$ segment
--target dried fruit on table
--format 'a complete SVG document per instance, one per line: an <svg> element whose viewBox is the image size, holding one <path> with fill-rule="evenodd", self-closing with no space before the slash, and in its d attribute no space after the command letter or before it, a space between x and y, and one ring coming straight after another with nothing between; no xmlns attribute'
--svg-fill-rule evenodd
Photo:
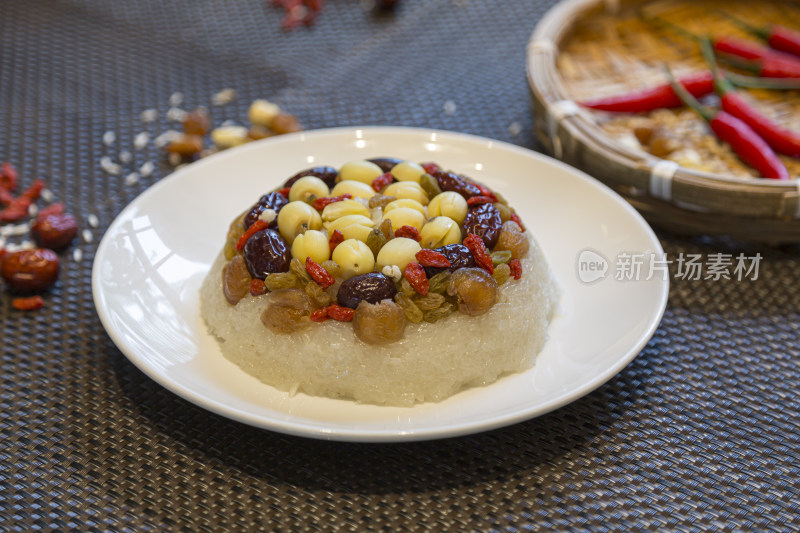
<svg viewBox="0 0 800 533"><path fill-rule="evenodd" d="M51 287L57 280L59 269L59 258L51 249L32 249L6 253L0 266L0 273L11 291L23 293L30 293L41 292Z"/></svg>

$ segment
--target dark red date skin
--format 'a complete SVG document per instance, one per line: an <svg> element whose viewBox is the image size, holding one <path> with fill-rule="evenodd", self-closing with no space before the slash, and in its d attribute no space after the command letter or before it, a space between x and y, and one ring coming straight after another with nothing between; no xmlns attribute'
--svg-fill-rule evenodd
<svg viewBox="0 0 800 533"><path fill-rule="evenodd" d="M310 168L297 173L286 181L283 186L286 187L291 187L299 178L307 176L315 176L322 180L330 188L334 188L336 178L338 175L338 170L333 167L327 166L319 166Z"/></svg>
<svg viewBox="0 0 800 533"><path fill-rule="evenodd" d="M47 215L37 221L32 228L32 234L34 239L39 247L55 250L61 250L65 248L70 244L77 234L78 228L77 222L73 216L64 212L63 214L53 214Z"/></svg>
<svg viewBox="0 0 800 533"><path fill-rule="evenodd" d="M2 263L0 267L0 273L8 286L10 292L26 294L43 292L53 286L57 279L59 271L59 259L55 252L49 249L39 248L40 249L25 250L7 253L2 257Z"/></svg>
<svg viewBox="0 0 800 533"><path fill-rule="evenodd" d="M243 253L248 271L253 278L264 279L271 273L287 272L290 268L291 256L291 250L282 236L272 229L265 229L252 235L247 241L244 247Z"/></svg>
<svg viewBox="0 0 800 533"><path fill-rule="evenodd" d="M424 267L427 277L430 278L436 274L444 271L448 271L452 272L458 269L463 268L475 267L476 265L473 255L467 247L461 244L451 244L434 249L434 251L441 253L447 258L452 266L444 268L434 267Z"/></svg>
<svg viewBox="0 0 800 533"><path fill-rule="evenodd" d="M502 228L502 219L499 210L490 203L476 205L470 207L464 220L463 225L464 235L471 233L479 236L489 250L493 249L497 242Z"/></svg>
<svg viewBox="0 0 800 533"><path fill-rule="evenodd" d="M259 200L250 210L244 218L244 227L246 231L259 217L264 210L271 209L278 213L282 207L288 203L288 199L277 192L271 192L262 196ZM269 227L273 229L277 227L277 217L270 223Z"/></svg>
<svg viewBox="0 0 800 533"><path fill-rule="evenodd" d="M466 199L481 195L482 190L462 177L452 172L439 170L431 175L436 179L438 184L442 191L454 191L459 193Z"/></svg>
<svg viewBox="0 0 800 533"><path fill-rule="evenodd" d="M401 159L386 157L380 157L376 158L368 159L368 161L377 165L384 173L388 172L396 165L403 161L399 160Z"/></svg>
<svg viewBox="0 0 800 533"><path fill-rule="evenodd" d="M337 301L340 306L356 309L362 300L374 304L386 299L392 300L397 292L395 283L382 274L373 272L352 277L342 283L337 294Z"/></svg>

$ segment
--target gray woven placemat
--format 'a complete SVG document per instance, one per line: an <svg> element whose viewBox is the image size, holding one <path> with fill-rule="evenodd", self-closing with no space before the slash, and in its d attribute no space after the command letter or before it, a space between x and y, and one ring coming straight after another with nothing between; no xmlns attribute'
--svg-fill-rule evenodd
<svg viewBox="0 0 800 533"><path fill-rule="evenodd" d="M183 92L185 108L209 104L213 94L229 86L239 93L232 104L212 108L216 120L242 120L253 98L270 98L296 114L307 128L368 124L411 125L474 133L537 149L524 70L524 47L536 23L554 1L403 0L394 15L376 17L355 0L330 1L314 28L280 32L280 11L261 1L5 1L0 8L0 160L14 161L25 183L40 175L89 231L93 241L78 240L81 261L65 252L61 278L41 311L24 315L12 310L7 295L0 297L2 373L0 395L0 531L63 530L96 531L351 530L429 530L517 531L531 529L580 530L800 530L800 430L798 317L798 247L773 248L659 233L669 256L722 253L762 254L758 280L682 280L674 264L669 305L661 326L639 357L606 385L568 406L534 420L484 434L440 441L390 445L331 443L270 433L215 416L169 393L142 374L114 347L95 314L90 289L91 259L103 230L130 200L169 171L155 147L133 150L134 135L147 130L153 137L170 126L165 117L172 93ZM121 150L133 153L118 177L103 172L100 161L105 155L118 163ZM124 179L148 161L157 163L154 173L128 185ZM143 125L139 113L153 107L161 112L158 122ZM102 143L106 130L117 134L113 146ZM99 228L90 227L90 215L98 216Z"/></svg>

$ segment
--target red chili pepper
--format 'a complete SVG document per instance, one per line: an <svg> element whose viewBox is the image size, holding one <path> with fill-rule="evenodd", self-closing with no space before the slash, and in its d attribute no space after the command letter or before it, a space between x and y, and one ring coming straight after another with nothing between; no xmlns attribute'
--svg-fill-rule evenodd
<svg viewBox="0 0 800 533"><path fill-rule="evenodd" d="M338 202L347 199L351 199L352 195L350 193L346 193L341 195L333 197L318 198L314 200L313 205L316 210L321 211L329 204Z"/></svg>
<svg viewBox="0 0 800 533"><path fill-rule="evenodd" d="M44 305L44 301L42 297L38 295L27 297L20 297L12 299L12 307L18 310L23 311L28 311L41 309Z"/></svg>
<svg viewBox="0 0 800 533"><path fill-rule="evenodd" d="M437 164L433 162L427 162L429 163L424 163L421 165L427 174L432 174L441 170L441 167Z"/></svg>
<svg viewBox="0 0 800 533"><path fill-rule="evenodd" d="M310 257L306 257L305 266L306 271L311 277L321 288L326 289L333 285L335 282L335 278Z"/></svg>
<svg viewBox="0 0 800 533"><path fill-rule="evenodd" d="M264 280L259 279L255 278L251 280L249 291L252 296L258 296L266 294L267 290Z"/></svg>
<svg viewBox="0 0 800 533"><path fill-rule="evenodd" d="M732 64L737 67L753 72L762 78L779 79L800 79L800 61L792 59L788 60L781 57L768 57L753 59L748 59L738 58L729 54L722 54L722 58L727 62Z"/></svg>
<svg viewBox="0 0 800 533"><path fill-rule="evenodd" d="M379 176L373 180L371 185L373 189L377 192L379 192L394 181L394 179L391 173L387 172Z"/></svg>
<svg viewBox="0 0 800 533"><path fill-rule="evenodd" d="M447 257L443 254L430 249L423 249L415 254L415 257L420 264L425 267L447 268L451 266L451 264Z"/></svg>
<svg viewBox="0 0 800 533"><path fill-rule="evenodd" d="M489 203L493 203L497 200L484 195L480 195L478 196L474 196L468 199L467 202L468 206L472 206L484 204Z"/></svg>
<svg viewBox="0 0 800 533"><path fill-rule="evenodd" d="M418 293L424 296L428 294L429 290L429 280L428 280L424 269L422 265L416 261L412 261L407 264L404 270L404 276L414 290Z"/></svg>
<svg viewBox="0 0 800 533"><path fill-rule="evenodd" d="M9 191L13 191L17 185L18 175L16 170L12 164L4 161L0 166L0 187Z"/></svg>
<svg viewBox="0 0 800 533"><path fill-rule="evenodd" d="M522 273L522 267L520 259L512 259L508 264L510 269L510 273L515 280L520 280Z"/></svg>
<svg viewBox="0 0 800 533"><path fill-rule="evenodd" d="M235 247L237 251L242 251L244 248L247 241L254 234L260 231L269 227L269 223L266 222L260 219L257 219L240 238L237 243Z"/></svg>
<svg viewBox="0 0 800 533"><path fill-rule="evenodd" d="M669 84L664 84L652 88L580 102L581 106L604 111L635 113L651 111L657 109L682 107L682 102ZM694 97L701 97L713 93L714 87L712 74L708 71L702 71L680 78L680 82Z"/></svg>
<svg viewBox="0 0 800 533"><path fill-rule="evenodd" d="M463 245L469 249L478 266L482 268L491 274L495 273L492 260L485 245L482 238L477 235L471 233L463 240Z"/></svg>
<svg viewBox="0 0 800 533"><path fill-rule="evenodd" d="M331 256L335 248L345 240L342 232L337 229L331 235L329 239L329 245Z"/></svg>
<svg viewBox="0 0 800 533"><path fill-rule="evenodd" d="M419 242L421 241L421 237L417 228L412 226L405 225L395 231L395 237L400 237L409 238Z"/></svg>
<svg viewBox="0 0 800 533"><path fill-rule="evenodd" d="M716 89L720 96L721 109L744 122L766 141L776 152L795 157L800 157L800 132L793 131L782 126L753 108L735 89L731 83L719 72L714 55L709 42L707 40L701 43L703 54L706 60L710 64L715 80Z"/></svg>
<svg viewBox="0 0 800 533"><path fill-rule="evenodd" d="M754 168L765 178L783 180L789 180L788 171L769 146L753 129L741 120L722 110L717 111L704 107L686 91L678 85L671 73L667 70L668 75L673 87L685 103L707 121L712 130L719 139L728 143L731 147L743 161Z"/></svg>
<svg viewBox="0 0 800 533"><path fill-rule="evenodd" d="M718 11L723 15L745 30L767 42L771 48L794 55L800 56L800 33L785 26L771 23L761 26L754 26L743 20L728 13L723 11Z"/></svg>

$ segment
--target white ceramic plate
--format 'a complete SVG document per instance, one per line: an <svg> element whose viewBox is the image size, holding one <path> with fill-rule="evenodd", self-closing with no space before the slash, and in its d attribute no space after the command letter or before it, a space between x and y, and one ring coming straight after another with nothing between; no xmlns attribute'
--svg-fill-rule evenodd
<svg viewBox="0 0 800 533"><path fill-rule="evenodd" d="M356 441L398 441L440 438L482 431L536 417L583 396L613 377L643 348L660 322L667 300L668 280L657 275L648 280L646 264L639 280L616 280L618 272L630 278L624 254L662 253L659 242L644 220L614 192L579 171L532 151L500 142L457 133L393 127L364 127L314 131L277 137L236 148L189 165L151 187L124 209L105 234L96 253L93 274L94 301L103 324L118 348L148 376L183 398L220 415L274 431L317 438ZM431 161L482 180L505 195L535 235L556 274L563 291L558 315L550 326L550 338L532 370L505 378L490 386L464 391L442 402L423 404L410 408L382 407L281 392L252 378L222 356L215 340L207 332L198 312L198 287L223 243L229 222L261 195L301 169L322 164L338 166L349 160L381 156L399 157L422 162ZM595 270L606 261L606 276L591 283Z"/></svg>

